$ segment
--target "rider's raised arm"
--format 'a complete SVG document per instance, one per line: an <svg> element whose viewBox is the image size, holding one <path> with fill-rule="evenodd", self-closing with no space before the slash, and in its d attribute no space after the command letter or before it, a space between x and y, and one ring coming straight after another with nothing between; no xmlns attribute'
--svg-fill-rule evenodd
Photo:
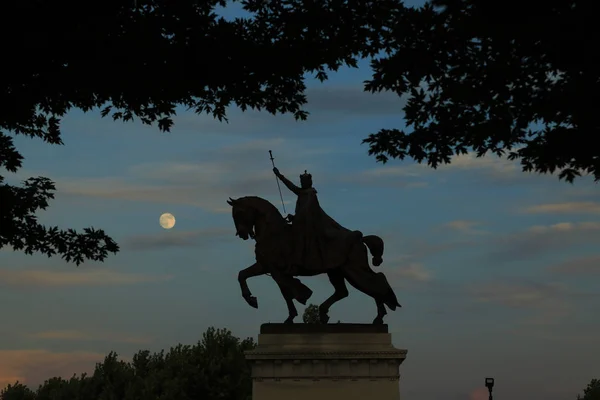
<svg viewBox="0 0 600 400"><path fill-rule="evenodd" d="M295 194L297 195L300 193L301 189L288 179L284 176L281 174L278 175L278 176L280 180L284 183L287 188Z"/></svg>

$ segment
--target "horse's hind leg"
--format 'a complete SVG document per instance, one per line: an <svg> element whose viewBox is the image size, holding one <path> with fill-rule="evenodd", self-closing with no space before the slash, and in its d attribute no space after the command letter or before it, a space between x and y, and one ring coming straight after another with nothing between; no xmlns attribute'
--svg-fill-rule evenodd
<svg viewBox="0 0 600 400"><path fill-rule="evenodd" d="M365 294L373 298L375 301L377 308L377 315L372 323L375 324L383 324L383 318L387 313L383 300L377 294L368 283L365 283L373 280L373 275L362 276L362 278L365 278L364 281L355 273L345 275L346 280L355 288Z"/></svg>
<svg viewBox="0 0 600 400"><path fill-rule="evenodd" d="M284 298L286 302L286 304L288 308L288 318L283 323L290 324L294 323L294 319L298 314L297 310L293 302L293 299L289 296L285 296L284 294Z"/></svg>
<svg viewBox="0 0 600 400"><path fill-rule="evenodd" d="M376 304L377 308L377 315L375 319L373 320L373 324L379 325L383 324L383 318L387 313L384 303L380 300L379 299L375 299Z"/></svg>
<svg viewBox="0 0 600 400"><path fill-rule="evenodd" d="M319 306L319 310L320 322L325 325L329 319L328 312L331 306L338 301L343 299L348 296L348 290L345 283L345 279L341 269L337 268L336 269L328 270L327 273L329 279L335 290L334 293Z"/></svg>
<svg viewBox="0 0 600 400"><path fill-rule="evenodd" d="M382 273L375 273L369 266L365 247L356 247L349 258L349 262L342 267L343 275L350 284L358 290L374 299L377 306L377 315L372 324L383 324L383 318L387 313L385 304L393 310L398 306L396 297L392 289Z"/></svg>
<svg viewBox="0 0 600 400"><path fill-rule="evenodd" d="M293 302L294 294L291 284L294 282L290 279L283 279L276 274L272 276L277 284L287 305L289 316L283 323L289 324L293 323L295 318L298 314L297 310Z"/></svg>

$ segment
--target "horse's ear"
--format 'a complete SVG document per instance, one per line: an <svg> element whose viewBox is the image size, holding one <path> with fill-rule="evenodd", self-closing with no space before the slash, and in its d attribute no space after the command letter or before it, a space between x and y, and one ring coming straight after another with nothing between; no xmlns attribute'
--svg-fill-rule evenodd
<svg viewBox="0 0 600 400"><path fill-rule="evenodd" d="M227 201L227 203L231 206L233 206L235 202L235 200L230 197Z"/></svg>

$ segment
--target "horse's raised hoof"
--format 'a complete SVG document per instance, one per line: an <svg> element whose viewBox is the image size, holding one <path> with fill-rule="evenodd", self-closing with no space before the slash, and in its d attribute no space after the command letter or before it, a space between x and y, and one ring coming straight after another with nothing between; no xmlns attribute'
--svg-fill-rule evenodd
<svg viewBox="0 0 600 400"><path fill-rule="evenodd" d="M293 278L293 283L292 288L295 300L304 305L306 305L308 299L312 296L313 292L312 290L300 282L297 278Z"/></svg>
<svg viewBox="0 0 600 400"><path fill-rule="evenodd" d="M256 297L252 296L243 296L244 298L250 306L256 309L258 309L258 302Z"/></svg>
<svg viewBox="0 0 600 400"><path fill-rule="evenodd" d="M374 319L372 324L376 325L380 325L384 324L383 317L379 316L378 316Z"/></svg>
<svg viewBox="0 0 600 400"><path fill-rule="evenodd" d="M298 297L297 295L296 300L300 303L304 305L306 305L306 304L308 300L312 295L312 291L310 289L306 291L303 291Z"/></svg>

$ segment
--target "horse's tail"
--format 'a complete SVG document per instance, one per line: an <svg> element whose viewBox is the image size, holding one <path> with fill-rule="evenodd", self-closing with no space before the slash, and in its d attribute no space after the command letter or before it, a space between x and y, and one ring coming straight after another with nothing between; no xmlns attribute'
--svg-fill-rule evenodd
<svg viewBox="0 0 600 400"><path fill-rule="evenodd" d="M363 243L367 246L372 256L372 262L373 266L379 266L383 263L384 242L379 236L375 235L369 235L367 236L363 236L362 239Z"/></svg>
<svg viewBox="0 0 600 400"><path fill-rule="evenodd" d="M387 289L386 293L383 297L384 304L386 304L393 312L398 307L402 307L398 301L396 296L393 290L383 273L379 272L378 274L380 278Z"/></svg>

